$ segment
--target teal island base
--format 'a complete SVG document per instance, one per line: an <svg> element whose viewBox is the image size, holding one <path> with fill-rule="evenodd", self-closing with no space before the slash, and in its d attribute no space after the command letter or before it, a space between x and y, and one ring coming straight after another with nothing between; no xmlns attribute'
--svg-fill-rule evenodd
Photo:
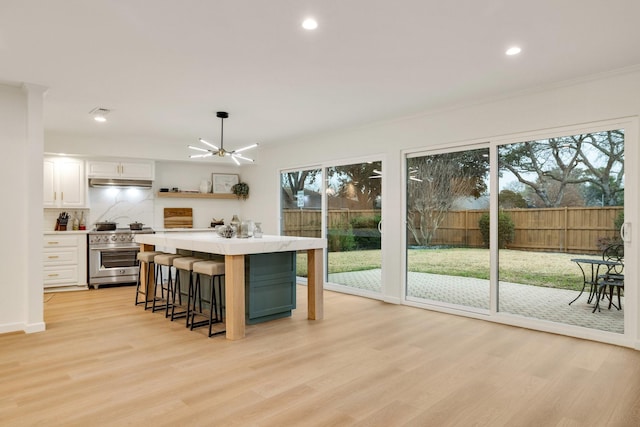
<svg viewBox="0 0 640 427"><path fill-rule="evenodd" d="M246 324L254 324L285 317L291 316L292 310L296 308L296 251L290 252L281 252L245 255L245 290Z"/></svg>

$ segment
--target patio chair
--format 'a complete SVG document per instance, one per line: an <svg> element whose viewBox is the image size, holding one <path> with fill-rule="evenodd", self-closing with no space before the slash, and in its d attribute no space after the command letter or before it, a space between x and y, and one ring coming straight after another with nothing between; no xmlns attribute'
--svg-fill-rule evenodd
<svg viewBox="0 0 640 427"><path fill-rule="evenodd" d="M594 311L599 308L599 300L604 297L608 287L609 309L613 305L619 310L622 308L621 303L621 293L624 288L624 244L620 243L611 245L604 249L602 256L604 261L613 261L619 263L608 267L606 272L598 277L598 297ZM617 294L618 305L613 304L613 296L615 290Z"/></svg>

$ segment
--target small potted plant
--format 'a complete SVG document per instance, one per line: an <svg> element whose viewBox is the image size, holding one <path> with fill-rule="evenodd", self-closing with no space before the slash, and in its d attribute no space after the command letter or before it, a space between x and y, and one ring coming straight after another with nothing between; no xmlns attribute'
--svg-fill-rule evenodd
<svg viewBox="0 0 640 427"><path fill-rule="evenodd" d="M248 198L249 192L249 188L248 184L243 182L240 182L232 186L232 192L240 199L246 200Z"/></svg>

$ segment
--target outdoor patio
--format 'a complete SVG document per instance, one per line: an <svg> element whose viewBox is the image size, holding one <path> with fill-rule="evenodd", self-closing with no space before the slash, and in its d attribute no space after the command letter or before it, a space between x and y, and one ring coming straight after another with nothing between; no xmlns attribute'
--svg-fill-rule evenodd
<svg viewBox="0 0 640 427"><path fill-rule="evenodd" d="M500 282L499 290L500 300L500 311L523 316L617 333L624 333L624 296L622 300L623 310L608 309L608 300L601 301L601 311L592 313L593 304L587 304L588 289L571 305L567 304L579 295L578 291L549 288L504 282ZM409 272L408 277L408 293L410 297L484 309L489 309L489 284L488 280L463 277ZM329 274L329 282L338 283L355 288L364 289L380 293L380 268L372 270Z"/></svg>

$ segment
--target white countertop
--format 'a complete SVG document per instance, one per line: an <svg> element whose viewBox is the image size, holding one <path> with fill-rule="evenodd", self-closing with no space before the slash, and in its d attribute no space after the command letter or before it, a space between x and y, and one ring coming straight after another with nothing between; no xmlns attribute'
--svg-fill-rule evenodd
<svg viewBox="0 0 640 427"><path fill-rule="evenodd" d="M171 248L226 255L238 255L318 249L327 248L327 241L323 238L265 235L261 238L240 238L234 237L229 239L221 237L211 229L207 231L183 231L157 232L153 234L136 234L134 242Z"/></svg>
<svg viewBox="0 0 640 427"><path fill-rule="evenodd" d="M205 228L153 228L154 232L158 233L161 232L202 232L213 231L213 228L207 227Z"/></svg>

